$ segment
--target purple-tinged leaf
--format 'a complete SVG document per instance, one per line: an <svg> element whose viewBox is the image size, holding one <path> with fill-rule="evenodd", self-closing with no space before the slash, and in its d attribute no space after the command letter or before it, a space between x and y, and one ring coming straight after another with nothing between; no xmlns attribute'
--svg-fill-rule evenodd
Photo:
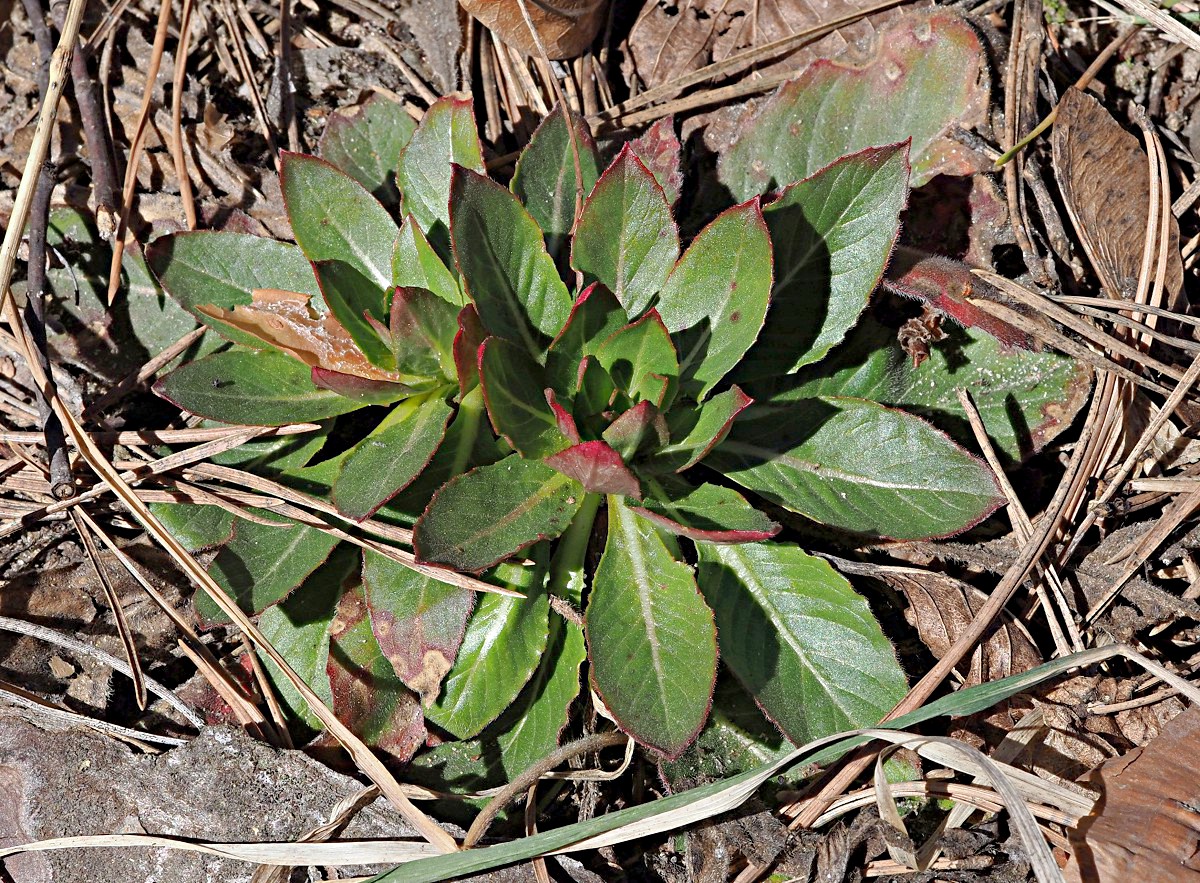
<svg viewBox="0 0 1200 883"><path fill-rule="evenodd" d="M366 550L362 575L373 631L383 653L402 682L421 697L426 706L437 698L444 678L456 659L474 601L474 593L433 579L382 555Z"/></svg>
<svg viewBox="0 0 1200 883"><path fill-rule="evenodd" d="M631 316L638 316L661 289L679 255L679 237L666 197L653 175L627 144L597 182L586 202L575 229L572 247L572 266L608 287Z"/></svg>
<svg viewBox="0 0 1200 883"><path fill-rule="evenodd" d="M717 666L716 635L712 613L700 595L690 567L674 558L655 527L638 517L617 498L609 498L609 528L606 547L595 574L586 612L586 626L593 685L621 728L643 744L670 757L678 756L699 732L708 715Z"/></svg>
<svg viewBox="0 0 1200 883"><path fill-rule="evenodd" d="M413 394L414 390L405 384L390 381L373 379L313 366L310 372L311 383L319 389L333 392L360 405L381 405L388 404Z"/></svg>
<svg viewBox="0 0 1200 883"><path fill-rule="evenodd" d="M1028 334L971 303L969 299L975 288L987 288L987 284L974 276L966 265L948 258L925 254L916 250L900 247L896 253L884 284L889 289L906 297L922 301L940 313L949 317L964 327L981 329L994 337L1005 347L1032 348L1032 342Z"/></svg>
<svg viewBox="0 0 1200 883"><path fill-rule="evenodd" d="M747 379L791 373L805 365L819 361L856 324L881 279L899 231L900 215L907 201L909 168L906 144L867 149L841 159L807 179L789 186L763 210L774 249L775 281L766 322L757 340L733 374L736 379Z"/></svg>
<svg viewBox="0 0 1200 883"><path fill-rule="evenodd" d="M405 212L412 215L429 238L435 250L444 258L449 258L450 201L452 164L480 172L484 171L482 149L477 132L470 98L447 97L437 101L427 110L408 144L400 155L397 171L397 183L403 196ZM398 279L395 284L422 284ZM440 293L434 286L422 285Z"/></svg>
<svg viewBox="0 0 1200 883"><path fill-rule="evenodd" d="M333 317L345 329L366 358L374 365L387 371L396 371L396 361L390 345L390 335L381 336L376 328L380 320L386 316L386 293L352 265L341 260L327 260L312 263L321 290L321 294Z"/></svg>
<svg viewBox="0 0 1200 883"><path fill-rule="evenodd" d="M647 497L641 506L631 508L634 512L667 532L699 542L726 544L765 541L776 535L781 527L756 509L733 489L709 484L694 486L671 475L657 479L647 480Z"/></svg>
<svg viewBox="0 0 1200 883"><path fill-rule="evenodd" d="M550 338L559 331L571 312L572 299L548 253L538 226L518 200L506 189L482 175L456 166L451 185L451 229L455 258L467 292L476 307L485 327L492 333L523 345L531 356L541 361Z"/></svg>
<svg viewBox="0 0 1200 883"><path fill-rule="evenodd" d="M668 427L665 419L653 402L643 401L623 413L604 430L603 439L626 460L630 460L648 445L660 447L668 443Z"/></svg>
<svg viewBox="0 0 1200 883"><path fill-rule="evenodd" d="M695 465L702 460L727 436L734 421L753 401L739 387L735 386L694 408L688 409L677 408L667 414L671 440L655 454L648 466L656 471L668 471L681 472Z"/></svg>
<svg viewBox="0 0 1200 883"><path fill-rule="evenodd" d="M571 129L561 104L555 106L539 125L517 162L510 188L521 200L545 235L548 251L556 259L563 250L575 221L577 192L576 157L583 191L580 200L592 189L600 174L600 156L593 137L585 120L574 112L570 112ZM575 133L572 141L571 127Z"/></svg>
<svg viewBox="0 0 1200 883"><path fill-rule="evenodd" d="M544 462L553 469L578 481L588 492L628 496L639 500L643 497L641 487L637 478L625 464L620 455L604 441L591 441L578 444L545 458Z"/></svg>
<svg viewBox="0 0 1200 883"><path fill-rule="evenodd" d="M393 209L399 204L399 193L395 185L394 174L396 159L413 134L416 124L400 103L375 91L358 107L339 110L330 115L320 142L320 155L361 184L385 206Z"/></svg>
<svg viewBox="0 0 1200 883"><path fill-rule="evenodd" d="M514 449L527 457L539 459L560 450L568 444L560 431L556 415L546 400L545 392L544 371L525 350L500 337L489 337L479 350L479 370L489 417L497 434L505 438Z"/></svg>
<svg viewBox="0 0 1200 883"><path fill-rule="evenodd" d="M442 441L453 410L442 399L434 397L424 401L414 400L397 405L372 432L355 446L344 462L333 487L332 500L340 513L361 522L415 480L428 464Z"/></svg>
<svg viewBox="0 0 1200 883"><path fill-rule="evenodd" d="M610 374L602 367L594 356L586 356L579 364L577 384L578 390L574 400L575 412L583 419L601 414L610 407L618 393Z"/></svg>
<svg viewBox="0 0 1200 883"><path fill-rule="evenodd" d="M558 402L556 394L553 389L548 388L544 391L546 400L554 415L559 431L563 437L573 444L578 444L581 440L576 423L572 414Z"/></svg>
<svg viewBox="0 0 1200 883"><path fill-rule="evenodd" d="M474 305L468 304L458 315L458 328L453 341L452 350L460 391L463 396L479 383L479 367L480 349L487 336Z"/></svg>
<svg viewBox="0 0 1200 883"><path fill-rule="evenodd" d="M455 307L461 307L467 302L457 280L431 246L412 215L407 215L401 225L400 232L395 244L392 257L392 286L422 288L432 292Z"/></svg>
<svg viewBox="0 0 1200 883"><path fill-rule="evenodd" d="M662 379L673 381L679 377L679 366L675 348L667 329L656 311L652 309L641 318L612 334L596 351L596 359L609 373L619 389L623 390L635 401L646 399L661 405L666 391Z"/></svg>
<svg viewBox="0 0 1200 883"><path fill-rule="evenodd" d="M296 242L310 261L341 260L353 266L367 277L380 289L387 289L392 283L392 253L399 229L389 213L362 185L324 160L301 154L282 152L281 186L284 202Z"/></svg>
<svg viewBox="0 0 1200 883"><path fill-rule="evenodd" d="M700 402L735 367L757 339L767 314L773 280L771 239L757 198L725 211L699 233L677 264L661 293L657 308L667 328L676 335L680 356L680 368L684 389L694 389L693 397Z"/></svg>
<svg viewBox="0 0 1200 883"><path fill-rule="evenodd" d="M453 347L458 310L451 304L423 288L397 287L392 296L389 312L388 338L390 339L398 371L407 374L435 377L439 375L449 378L456 377Z"/></svg>
<svg viewBox="0 0 1200 883"><path fill-rule="evenodd" d="M682 166L682 146L674 131L674 115L667 115L654 122L642 135L629 142L630 148L652 173L663 190L668 202L673 205L678 201L682 188L684 176Z"/></svg>
<svg viewBox="0 0 1200 883"><path fill-rule="evenodd" d="M549 346L546 363L548 378L556 390L564 395L573 395L579 388L581 364L585 358L593 355L610 336L628 324L628 317L613 294L598 283L592 283L577 297L566 323Z"/></svg>
<svg viewBox="0 0 1200 883"><path fill-rule="evenodd" d="M414 549L420 561L470 572L480 572L543 539L555 538L565 530L583 503L585 491L578 482L540 462L513 454L499 462L478 468L453 478L435 494L414 529Z"/></svg>
<svg viewBox="0 0 1200 883"><path fill-rule="evenodd" d="M362 739L400 763L407 763L425 742L426 732L420 701L399 680L374 637L362 587L358 586L345 593L338 602L337 613L329 627L329 647L326 669L333 701L332 706L337 717Z"/></svg>

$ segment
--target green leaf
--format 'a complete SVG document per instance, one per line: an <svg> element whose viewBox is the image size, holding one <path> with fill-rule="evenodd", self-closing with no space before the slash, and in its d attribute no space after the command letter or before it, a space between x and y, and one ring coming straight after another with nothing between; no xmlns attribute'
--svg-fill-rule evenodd
<svg viewBox="0 0 1200 883"><path fill-rule="evenodd" d="M972 526L990 514L1003 501L995 480L985 464L917 417L860 399L830 397L793 402L784 418L778 411L750 409L705 462L734 481L773 502L820 522L849 531L905 539L948 536Z"/></svg>
<svg viewBox="0 0 1200 883"><path fill-rule="evenodd" d="M842 156L869 147L912 139L914 186L920 186L939 173L962 175L982 170L980 162L950 134L953 126L977 120L986 104L987 85L980 86L981 73L986 81L987 60L975 28L949 9L924 10L900 18L876 37L877 54L864 65L839 60L814 63L800 76L784 85L738 128L743 133L722 156L718 168L720 179L740 201L803 179Z"/></svg>
<svg viewBox="0 0 1200 883"><path fill-rule="evenodd" d="M523 203L545 235L548 252L555 259L563 251L575 220L577 187L575 155L577 150L584 197L591 190L600 174L600 155L586 121L574 112L570 112L571 126L559 103L541 122L517 162L510 188ZM574 128L574 148L570 129Z"/></svg>
<svg viewBox="0 0 1200 883"><path fill-rule="evenodd" d="M356 735L397 762L406 764L426 740L424 719L418 699L399 680L375 639L362 587L358 585L345 592L339 600L335 616L330 624L326 668L334 712Z"/></svg>
<svg viewBox="0 0 1200 883"><path fill-rule="evenodd" d="M734 376L741 378L768 377L790 372L821 359L854 326L881 278L899 230L899 218L907 200L909 167L905 145L869 149L844 158L785 191L764 210L774 249L775 281L771 305L761 335Z"/></svg>
<svg viewBox="0 0 1200 883"><path fill-rule="evenodd" d="M667 422L654 404L649 401L643 401L619 415L602 433L603 440L609 444L626 462L630 461L645 449L662 447L669 441Z"/></svg>
<svg viewBox="0 0 1200 883"><path fill-rule="evenodd" d="M788 409L790 400L828 395L864 398L910 411L925 417L963 443L974 445L974 438L957 398L957 388L969 389L994 446L1015 463L1036 452L1066 429L1087 399L1092 371L1074 359L1048 350L1039 352L1003 347L987 332L944 323L947 339L930 347L930 357L916 368L897 340L897 330L868 317L822 362L786 378L774 378L761 384L764 408Z"/></svg>
<svg viewBox="0 0 1200 883"><path fill-rule="evenodd" d="M403 195L405 212L413 216L443 259L450 257L450 216L451 168L453 164L482 173L484 169L481 144L478 137L470 99L446 97L435 102L426 112L399 160L397 182Z"/></svg>
<svg viewBox="0 0 1200 883"><path fill-rule="evenodd" d="M459 738L468 738L477 734L512 703L537 667L548 640L549 598L544 589L546 562L540 561L532 566L505 564L497 567L493 575L498 583L522 592L528 597L520 599L489 593L483 594L469 621L457 660L445 680L445 687L437 702L426 710L426 717Z"/></svg>
<svg viewBox="0 0 1200 883"><path fill-rule="evenodd" d="M258 619L259 630L283 656L293 670L331 707L332 701L326 667L329 643L328 628L336 616L338 599L356 582L359 562L358 550L346 544L335 549L325 564L317 568L304 582L303 587L279 604L265 610ZM263 663L275 689L287 710L314 732L325 728L291 682L269 658L264 656Z"/></svg>
<svg viewBox="0 0 1200 883"><path fill-rule="evenodd" d="M422 401L405 402L395 407L371 434L358 443L344 463L333 489L333 501L340 512L357 521L365 519L414 480L428 464L442 441L453 409L441 398L436 396Z"/></svg>
<svg viewBox="0 0 1200 883"><path fill-rule="evenodd" d="M643 497L641 487L637 478L626 465L619 454L605 442L597 440L580 443L545 458L545 464L577 481L588 493L623 495L639 500Z"/></svg>
<svg viewBox="0 0 1200 883"><path fill-rule="evenodd" d="M398 371L406 374L429 377L441 376L451 381L458 377L453 348L458 326L458 309L425 289L397 287L392 296L390 307L389 327L381 335L390 341Z"/></svg>
<svg viewBox="0 0 1200 883"><path fill-rule="evenodd" d="M711 543L745 543L766 540L776 535L781 528L764 514L753 508L742 496L732 489L709 484L693 486L675 476L664 476L646 483L646 500L632 510L662 530L700 542Z"/></svg>
<svg viewBox="0 0 1200 883"><path fill-rule="evenodd" d="M234 515L218 506L183 503L152 503L149 509L176 539L190 552L216 547L228 541L232 536Z"/></svg>
<svg viewBox="0 0 1200 883"><path fill-rule="evenodd" d="M649 400L664 409L668 404L662 399L663 379L673 380L679 377L679 362L669 333L655 310L651 310L641 318L611 335L596 351L597 361L611 376L619 388L626 392L633 401Z"/></svg>
<svg viewBox="0 0 1200 883"><path fill-rule="evenodd" d="M299 248L291 244L246 234L204 231L179 233L161 237L148 246L146 252L148 263L164 289L202 323L214 328L231 340L259 349L264 345L260 339L198 311L198 306L213 305L225 309L252 303L251 292L256 289L280 289L320 297L310 261Z"/></svg>
<svg viewBox="0 0 1200 883"><path fill-rule="evenodd" d="M510 192L484 176L456 167L451 187L451 228L455 258L469 296L474 302L485 327L492 333L523 345L540 362L550 337L557 333L570 314L572 300L546 250L540 230L528 212Z"/></svg>
<svg viewBox="0 0 1200 883"><path fill-rule="evenodd" d="M598 283L593 283L578 296L564 326L552 342L547 352L546 369L548 382L559 395L572 396L578 391L580 383L580 365L587 356L593 355L608 338L629 324L628 317L613 294Z"/></svg>
<svg viewBox="0 0 1200 883"><path fill-rule="evenodd" d="M586 628L594 687L622 728L640 742L670 757L677 756L696 736L707 717L716 674L717 652L712 613L699 595L690 567L674 559L654 527L639 518L617 498L609 497L609 534L604 552L596 571L586 613Z"/></svg>
<svg viewBox="0 0 1200 883"><path fill-rule="evenodd" d="M357 409L362 404L314 385L309 368L297 360L273 350L253 351L236 346L179 367L155 384L154 391L181 408L195 414L228 423L256 425L282 425L294 422L319 420Z"/></svg>
<svg viewBox="0 0 1200 883"><path fill-rule="evenodd" d="M906 693L908 684L891 647L865 601L825 560L809 555L794 545L779 543L750 543L736 546L698 545L697 581L716 616L722 659L776 725L797 745L852 728L875 725Z"/></svg>
<svg viewBox="0 0 1200 883"><path fill-rule="evenodd" d="M428 704L440 693L443 678L452 666L464 637L467 620L475 600L473 593L464 588L448 585L374 552L364 551L363 582L375 637L400 680Z"/></svg>
<svg viewBox="0 0 1200 883"><path fill-rule="evenodd" d="M260 437L209 458L211 462L221 465L238 467L268 477L275 477L289 470L304 466L325 446L333 420L324 422L320 429L302 434ZM204 421L201 426L225 426L221 421Z"/></svg>
<svg viewBox="0 0 1200 883"><path fill-rule="evenodd" d="M559 430L555 415L546 398L546 383L543 370L524 349L501 338L489 337L483 345L479 363L481 379L489 416L497 434L505 438L512 447L526 457L538 459L563 449L568 443Z"/></svg>
<svg viewBox="0 0 1200 883"><path fill-rule="evenodd" d="M735 419L754 401L735 385L698 406L690 408L674 408L668 415L670 442L655 453L646 466L656 471L669 471L682 472L704 459L727 435Z"/></svg>
<svg viewBox="0 0 1200 883"><path fill-rule="evenodd" d="M679 237L666 197L653 175L627 144L597 182L585 204L574 233L571 256L573 267L599 281L611 290L631 316L639 315L661 289L679 255Z"/></svg>
<svg viewBox="0 0 1200 883"><path fill-rule="evenodd" d="M436 493L415 528L414 545L418 558L424 562L441 564L463 571L480 572L540 540L557 537L567 526L582 504L585 494L579 483L535 460L526 460L514 454L497 463L475 469L450 481Z"/></svg>
<svg viewBox="0 0 1200 883"><path fill-rule="evenodd" d="M356 180L386 207L395 208L399 203L399 192L395 184L394 168L401 151L406 146L416 127L416 123L400 103L375 92L355 108L339 110L330 115L320 143L320 155L342 171Z"/></svg>
<svg viewBox="0 0 1200 883"><path fill-rule="evenodd" d="M698 386L694 398L702 401L716 384L740 362L762 330L770 299L772 283L772 246L765 221L757 198L723 212L698 235L676 265L662 291L656 308L670 332L691 331L681 336L680 363L684 386Z"/></svg>
<svg viewBox="0 0 1200 883"><path fill-rule="evenodd" d="M396 360L391 348L366 318L369 314L378 324L387 318L387 294L351 264L340 260L325 260L313 264L324 301L339 324L349 333L355 344L372 364L389 371L396 371Z"/></svg>
<svg viewBox="0 0 1200 883"><path fill-rule="evenodd" d="M311 261L340 260L350 264L366 276L381 290L390 286L392 275L392 252L399 230L391 215L362 185L326 161L307 155L284 152L282 158L281 184L283 199L297 244Z"/></svg>
<svg viewBox="0 0 1200 883"><path fill-rule="evenodd" d="M208 569L211 576L246 613L256 614L284 599L318 567L324 562L339 540L316 528L293 524L270 526L239 518L235 520L233 538L222 547ZM199 617L211 625L230 622L206 593L196 593L195 604Z"/></svg>
<svg viewBox="0 0 1200 883"><path fill-rule="evenodd" d="M394 246L392 262L392 282L394 286L429 290L448 303L460 308L467 303L454 276L430 245L420 227L410 214L402 222L399 235Z"/></svg>

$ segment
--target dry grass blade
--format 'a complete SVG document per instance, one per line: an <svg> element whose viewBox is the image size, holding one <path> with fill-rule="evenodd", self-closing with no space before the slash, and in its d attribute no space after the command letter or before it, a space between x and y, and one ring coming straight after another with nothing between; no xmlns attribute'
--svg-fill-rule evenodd
<svg viewBox="0 0 1200 883"><path fill-rule="evenodd" d="M171 746L179 746L187 744L187 740L140 731L90 717L53 705L14 685L0 681L0 697L37 715L75 726L83 726L148 749L151 744ZM4 851L0 849L0 857L4 856Z"/></svg>

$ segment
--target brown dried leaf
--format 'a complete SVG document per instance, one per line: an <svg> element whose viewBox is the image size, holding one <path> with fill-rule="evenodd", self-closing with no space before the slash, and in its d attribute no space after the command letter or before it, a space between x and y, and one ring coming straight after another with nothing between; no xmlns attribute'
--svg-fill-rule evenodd
<svg viewBox="0 0 1200 883"><path fill-rule="evenodd" d="M1138 138L1126 131L1095 98L1072 87L1065 92L1059 105L1052 141L1054 170L1076 233L1110 297L1132 298L1142 263L1150 204L1150 174L1147 156ZM1172 214L1168 226L1168 258L1164 283L1168 303L1176 302L1181 292L1183 273L1178 226Z"/></svg>
<svg viewBox="0 0 1200 883"><path fill-rule="evenodd" d="M571 58L582 54L592 43L605 20L608 7L606 0L524 0L528 13L537 30L548 56L553 59ZM459 0L464 9L490 29L501 42L527 55L537 56L539 52L522 13L521 0Z"/></svg>
<svg viewBox="0 0 1200 883"><path fill-rule="evenodd" d="M1136 881L1184 881L1200 879L1200 774L1194 760L1200 750L1200 709L1191 707L1168 724L1160 736L1148 745L1107 761L1092 772L1085 783L1102 791L1094 812L1068 832L1074 851L1064 873L1068 880L1101 883Z"/></svg>
<svg viewBox="0 0 1200 883"><path fill-rule="evenodd" d="M313 309L308 295L275 289L257 289L252 292L252 304L238 305L231 310L211 305L199 306L198 310L204 314L254 336L268 344L286 352L309 366L372 380L399 383L400 375L380 369L369 362L344 328L338 324L331 313L317 314Z"/></svg>

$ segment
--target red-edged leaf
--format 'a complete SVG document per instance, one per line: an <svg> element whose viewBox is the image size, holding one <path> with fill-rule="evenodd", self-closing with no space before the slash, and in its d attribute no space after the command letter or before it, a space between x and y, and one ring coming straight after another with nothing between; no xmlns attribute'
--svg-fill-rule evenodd
<svg viewBox="0 0 1200 883"><path fill-rule="evenodd" d="M658 470L681 472L695 465L706 457L728 434L736 417L755 401L736 386L728 390L713 397L702 405L690 410L677 409L668 415L671 441L656 454L652 462L653 467Z"/></svg>
<svg viewBox="0 0 1200 883"><path fill-rule="evenodd" d="M578 296L566 322L549 347L546 364L548 379L558 392L570 396L578 390L583 360L594 354L603 342L615 333L628 325L628 316L612 293L598 283L592 283Z"/></svg>
<svg viewBox="0 0 1200 883"><path fill-rule="evenodd" d="M413 389L401 383L372 379L313 366L311 370L312 383L319 388L329 390L347 398L367 404L388 404L413 393Z"/></svg>
<svg viewBox="0 0 1200 883"><path fill-rule="evenodd" d="M545 393L546 400L552 411L556 420L560 433L573 444L578 444L581 440L573 415L557 401L557 397L554 389L546 388Z"/></svg>
<svg viewBox="0 0 1200 883"><path fill-rule="evenodd" d="M579 363L576 384L578 391L575 397L575 412L585 418L600 414L610 407L617 392L616 387L609 373L602 367L594 356L587 356Z"/></svg>
<svg viewBox="0 0 1200 883"><path fill-rule="evenodd" d="M683 183L683 174L681 158L682 145L675 134L673 115L667 115L657 121L639 137L630 142L630 147L652 173L664 192L669 203L676 203L680 195Z"/></svg>
<svg viewBox="0 0 1200 883"><path fill-rule="evenodd" d="M478 314L473 304L469 304L461 310L458 316L458 330L453 341L453 354L461 394L464 395L479 382L479 351L486 335Z"/></svg>
<svg viewBox="0 0 1200 883"><path fill-rule="evenodd" d="M623 413L607 427L603 433L603 439L626 459L630 459L651 442L661 446L668 442L668 427L665 419L652 401L642 401Z"/></svg>
<svg viewBox="0 0 1200 883"><path fill-rule="evenodd" d="M781 527L756 509L743 497L733 489L707 484L693 486L678 478L665 477L647 482L647 498L642 505L630 509L664 530L700 542L726 544L764 541L776 535Z"/></svg>
<svg viewBox="0 0 1200 883"><path fill-rule="evenodd" d="M497 435L503 436L515 450L528 457L538 459L561 450L567 443L559 429L555 414L546 402L543 370L524 349L500 337L489 337L479 349L479 369L488 413Z"/></svg>
<svg viewBox="0 0 1200 883"><path fill-rule="evenodd" d="M453 348L455 318L459 311L456 307L424 288L397 286L390 302L388 337L391 343L397 370L403 373L424 376L451 376L455 370Z"/></svg>
<svg viewBox="0 0 1200 883"><path fill-rule="evenodd" d="M669 333L656 310L652 309L639 319L612 334L596 351L597 360L609 373L618 387L628 393L634 401L646 399L662 404L667 391L661 381L664 377L669 381L677 380L679 373L677 354Z"/></svg>
<svg viewBox="0 0 1200 883"><path fill-rule="evenodd" d="M638 479L628 468L615 450L604 441L591 441L578 444L545 458L544 462L555 470L580 482L588 492L628 496L641 500L642 493Z"/></svg>
<svg viewBox="0 0 1200 883"><path fill-rule="evenodd" d="M884 282L888 288L904 296L922 301L965 327L976 327L990 334L1007 347L1032 348L1031 340L1027 334L974 305L968 300L974 288L986 285L972 274L967 266L948 258L926 254L912 249L899 247Z"/></svg>

